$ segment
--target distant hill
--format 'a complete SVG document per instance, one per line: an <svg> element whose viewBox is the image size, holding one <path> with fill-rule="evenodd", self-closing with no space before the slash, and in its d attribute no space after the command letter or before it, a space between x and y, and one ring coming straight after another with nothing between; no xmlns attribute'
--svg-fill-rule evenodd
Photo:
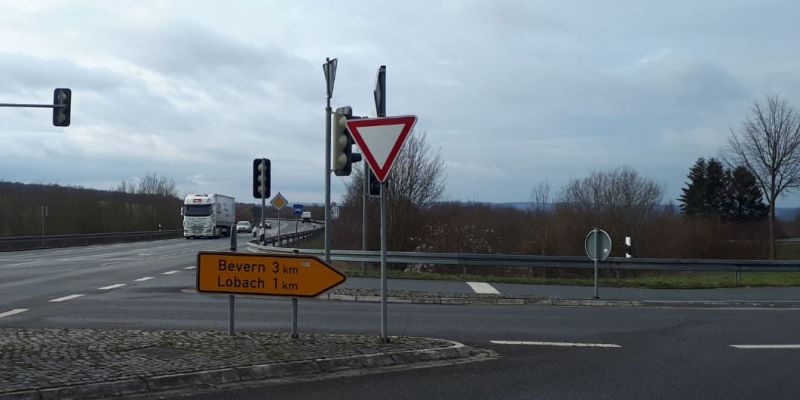
<svg viewBox="0 0 800 400"><path fill-rule="evenodd" d="M800 208L796 207L776 207L776 219L784 221L790 221L795 219L798 214L800 214Z"/></svg>

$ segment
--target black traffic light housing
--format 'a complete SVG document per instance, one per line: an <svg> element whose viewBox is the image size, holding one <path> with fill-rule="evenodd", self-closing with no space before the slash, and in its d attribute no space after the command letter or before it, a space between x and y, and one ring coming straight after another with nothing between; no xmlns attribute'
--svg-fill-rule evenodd
<svg viewBox="0 0 800 400"><path fill-rule="evenodd" d="M377 179L377 178L371 169L368 169L369 179L368 193L370 197L381 197L381 183Z"/></svg>
<svg viewBox="0 0 800 400"><path fill-rule="evenodd" d="M333 147L331 164L335 175L340 176L349 176L352 171L352 163L363 161L361 154L352 152L352 148L354 141L346 125L347 120L360 118L353 115L351 106L338 107L333 115L332 130L332 143Z"/></svg>
<svg viewBox="0 0 800 400"><path fill-rule="evenodd" d="M263 158L253 159L253 196L256 198L263 198L265 199L271 197L270 189L271 183L271 163L269 159Z"/></svg>
<svg viewBox="0 0 800 400"><path fill-rule="evenodd" d="M53 113L53 126L70 126L71 99L71 89L65 88L58 88L54 90Z"/></svg>

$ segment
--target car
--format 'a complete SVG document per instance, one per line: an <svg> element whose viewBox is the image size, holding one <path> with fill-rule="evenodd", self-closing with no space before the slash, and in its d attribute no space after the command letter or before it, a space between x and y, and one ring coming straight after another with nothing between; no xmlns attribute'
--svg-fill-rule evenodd
<svg viewBox="0 0 800 400"><path fill-rule="evenodd" d="M253 228L249 221L239 221L236 226L236 229L237 233L240 232L246 232L248 233L253 231Z"/></svg>

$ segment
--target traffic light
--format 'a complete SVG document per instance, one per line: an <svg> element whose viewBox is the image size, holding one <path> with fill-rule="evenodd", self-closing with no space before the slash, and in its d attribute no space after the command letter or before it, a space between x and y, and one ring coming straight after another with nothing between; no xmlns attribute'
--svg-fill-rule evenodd
<svg viewBox="0 0 800 400"><path fill-rule="evenodd" d="M350 176L353 162L360 162L362 158L361 154L352 152L352 148L354 141L349 132L346 125L347 120L357 118L353 116L351 106L339 107L333 115L332 132L332 168L336 176Z"/></svg>
<svg viewBox="0 0 800 400"><path fill-rule="evenodd" d="M263 158L253 160L253 196L256 198L263 198L265 199L271 197L270 189L271 177L271 163L269 159Z"/></svg>
<svg viewBox="0 0 800 400"><path fill-rule="evenodd" d="M368 192L370 197L381 197L381 183L377 179L377 178L370 168L368 171L369 177L369 184L368 188L369 192Z"/></svg>
<svg viewBox="0 0 800 400"><path fill-rule="evenodd" d="M54 90L53 113L53 126L70 126L71 97L71 89L65 88L58 88Z"/></svg>

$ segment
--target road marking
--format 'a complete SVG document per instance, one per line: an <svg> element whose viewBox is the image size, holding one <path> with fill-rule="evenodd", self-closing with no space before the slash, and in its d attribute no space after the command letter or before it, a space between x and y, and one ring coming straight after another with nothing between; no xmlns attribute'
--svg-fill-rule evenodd
<svg viewBox="0 0 800 400"><path fill-rule="evenodd" d="M148 256L152 254L150 253L140 253L137 255L142 256Z"/></svg>
<svg viewBox="0 0 800 400"><path fill-rule="evenodd" d="M184 268L184 269L188 270L192 270L196 268L196 266L189 266Z"/></svg>
<svg viewBox="0 0 800 400"><path fill-rule="evenodd" d="M23 265L32 264L36 262L37 261L28 261L24 262L17 263L11 264L7 264L3 266L9 266L7 267L14 266L19 266Z"/></svg>
<svg viewBox="0 0 800 400"><path fill-rule="evenodd" d="M494 344L513 345L523 345L546 346L569 347L591 347L614 348L621 348L622 346L614 344L590 343L581 343L559 342L526 341L497 341L493 340L489 342Z"/></svg>
<svg viewBox="0 0 800 400"><path fill-rule="evenodd" d="M1 318L14 315L17 314L27 311L29 309L14 309L6 312L0 313L0 318Z"/></svg>
<svg viewBox="0 0 800 400"><path fill-rule="evenodd" d="M141 282L146 281L151 279L155 279L153 277L147 276L149 277L144 277L137 279L134 280L137 282Z"/></svg>
<svg viewBox="0 0 800 400"><path fill-rule="evenodd" d="M111 285L98 288L98 290L109 290L125 286L127 284L113 284Z"/></svg>
<svg viewBox="0 0 800 400"><path fill-rule="evenodd" d="M48 301L50 302L61 302L77 298L85 295L83 294L72 294L74 295L70 295L54 299Z"/></svg>
<svg viewBox="0 0 800 400"><path fill-rule="evenodd" d="M475 293L484 294L501 294L494 287L487 283L483 282L466 282L473 290Z"/></svg>
<svg viewBox="0 0 800 400"><path fill-rule="evenodd" d="M729 345L732 347L742 349L800 349L800 344L783 344L779 345Z"/></svg>
<svg viewBox="0 0 800 400"><path fill-rule="evenodd" d="M168 275L177 273L180 271L174 270L170 271L168 271L163 273L164 275Z"/></svg>

